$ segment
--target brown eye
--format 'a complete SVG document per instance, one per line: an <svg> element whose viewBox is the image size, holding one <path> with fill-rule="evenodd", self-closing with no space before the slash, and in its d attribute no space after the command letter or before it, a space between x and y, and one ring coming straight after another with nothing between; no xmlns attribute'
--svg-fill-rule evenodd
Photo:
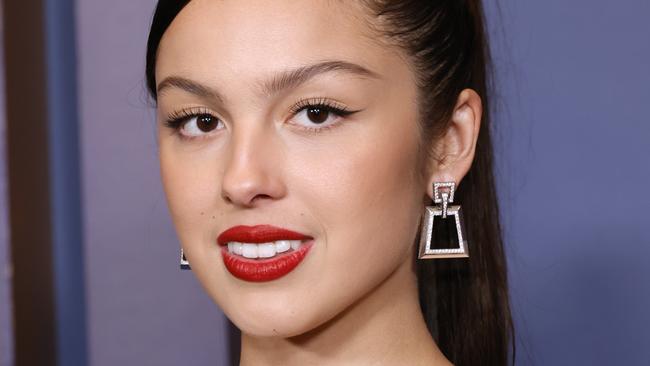
<svg viewBox="0 0 650 366"><path fill-rule="evenodd" d="M205 115L201 115L197 116L197 128L203 132L209 132L217 127L217 119L210 115L204 114Z"/></svg>
<svg viewBox="0 0 650 366"><path fill-rule="evenodd" d="M322 99L302 100L291 109L294 117L291 124L300 126L307 130L314 131L332 127L347 116L358 111L349 111L343 107L334 102L321 98Z"/></svg>
<svg viewBox="0 0 650 366"><path fill-rule="evenodd" d="M329 111L326 110L319 107L311 107L313 108L308 108L307 112L307 116L311 122L318 124L322 123L326 121L329 114Z"/></svg>
<svg viewBox="0 0 650 366"><path fill-rule="evenodd" d="M198 114L193 117L190 117L182 126L180 132L184 135L190 137L196 137L204 135L217 129L222 129L224 126L220 119L212 115L203 113L204 114Z"/></svg>

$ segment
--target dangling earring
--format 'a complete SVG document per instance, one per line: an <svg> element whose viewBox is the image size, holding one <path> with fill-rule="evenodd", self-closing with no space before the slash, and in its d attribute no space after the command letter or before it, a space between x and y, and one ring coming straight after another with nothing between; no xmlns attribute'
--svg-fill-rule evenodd
<svg viewBox="0 0 650 366"><path fill-rule="evenodd" d="M433 202L440 205L425 207L425 211L420 239L418 259L454 258L469 257L469 256L462 214L460 205L449 206L448 204L453 202L455 190L455 182L435 182L433 186L434 194ZM444 242L441 244L451 244L453 247L437 248L430 248L434 237ZM453 217L453 223L449 223L448 215ZM436 221L436 217L441 218ZM434 221L436 227L434 230Z"/></svg>
<svg viewBox="0 0 650 366"><path fill-rule="evenodd" d="M189 270L191 269L188 261L185 256L182 248L181 247L180 254L180 269L183 270Z"/></svg>

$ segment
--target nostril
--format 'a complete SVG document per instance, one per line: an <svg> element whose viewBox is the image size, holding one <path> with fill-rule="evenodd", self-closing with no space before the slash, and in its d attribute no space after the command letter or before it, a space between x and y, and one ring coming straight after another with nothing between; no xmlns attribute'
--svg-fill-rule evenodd
<svg viewBox="0 0 650 366"><path fill-rule="evenodd" d="M230 197L229 196L226 191L222 190L221 193L221 198L227 203L232 203L232 201Z"/></svg>
<svg viewBox="0 0 650 366"><path fill-rule="evenodd" d="M223 196L222 197L225 202L229 204L239 204L245 206L250 206L260 201L261 200L263 201L268 199L272 199L272 196L267 194L258 194L252 197L251 199L247 200L245 198L241 200L236 200L236 201L231 198L229 194L225 193L221 195Z"/></svg>
<svg viewBox="0 0 650 366"><path fill-rule="evenodd" d="M256 202L254 201L259 200L270 199L271 197L271 196L266 194L259 194L255 196L254 196L252 200L251 199L251 203Z"/></svg>

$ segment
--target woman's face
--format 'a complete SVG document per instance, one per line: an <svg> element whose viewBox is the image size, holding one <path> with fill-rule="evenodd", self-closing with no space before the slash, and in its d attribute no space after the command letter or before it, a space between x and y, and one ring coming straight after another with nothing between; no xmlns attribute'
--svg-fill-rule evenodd
<svg viewBox="0 0 650 366"><path fill-rule="evenodd" d="M426 184L419 169L419 136L416 111L416 89L411 70L400 54L373 39L363 18L364 10L347 1L221 1L193 0L180 12L164 35L159 47L157 65L159 142L162 177L173 221L186 255L198 279L223 311L245 333L263 336L292 336L308 331L334 317L386 281L400 266L411 266ZM216 239L226 230L239 226L270 225L306 235L299 246L266 259L245 259L255 254L268 256L283 249L291 235L245 228L228 237L220 236L225 242L245 242L243 252L229 253ZM176 129L167 124L168 119L177 119ZM259 242L275 242L263 249ZM331 107L347 111L338 115ZM225 263L224 256L231 259L229 268Z"/></svg>

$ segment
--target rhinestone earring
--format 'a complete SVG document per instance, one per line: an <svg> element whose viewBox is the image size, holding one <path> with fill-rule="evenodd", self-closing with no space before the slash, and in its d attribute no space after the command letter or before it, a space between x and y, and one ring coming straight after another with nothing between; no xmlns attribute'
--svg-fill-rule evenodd
<svg viewBox="0 0 650 366"><path fill-rule="evenodd" d="M191 269L189 263L184 254L183 249L181 249L180 252L180 269L183 270L189 270Z"/></svg>
<svg viewBox="0 0 650 366"><path fill-rule="evenodd" d="M455 190L455 182L435 182L433 186L434 196L433 203L439 205L429 206L425 207L425 210L419 246L419 259L460 258L469 256L464 226L462 213L460 205L448 206L453 202ZM439 245L442 244L447 246L440 248L430 248L433 242ZM453 221L449 220L448 216L453 216ZM434 222L436 226L434 229Z"/></svg>

